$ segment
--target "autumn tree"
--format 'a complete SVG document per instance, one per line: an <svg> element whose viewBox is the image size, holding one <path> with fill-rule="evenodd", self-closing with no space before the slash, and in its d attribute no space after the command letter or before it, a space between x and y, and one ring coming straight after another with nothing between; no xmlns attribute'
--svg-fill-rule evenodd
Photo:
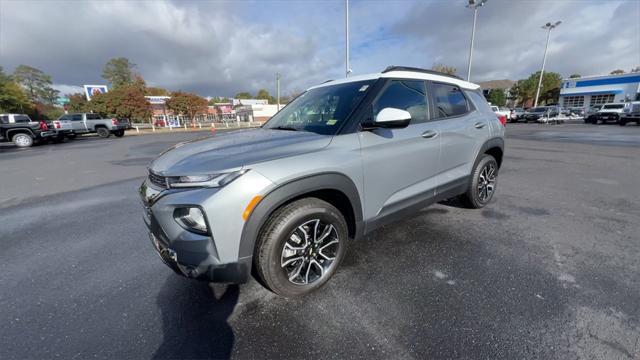
<svg viewBox="0 0 640 360"><path fill-rule="evenodd" d="M146 95L149 96L167 96L171 93L168 90L160 87L146 87Z"/></svg>
<svg viewBox="0 0 640 360"><path fill-rule="evenodd" d="M134 78L134 69L136 65L131 62L125 57L121 57L119 58L113 58L108 61L105 65L102 76L105 79L110 83L113 88L116 88L120 86L127 85L132 83Z"/></svg>
<svg viewBox="0 0 640 360"><path fill-rule="evenodd" d="M449 66L439 63L432 65L432 70L447 74L454 75L456 74L457 70L455 67Z"/></svg>
<svg viewBox="0 0 640 360"><path fill-rule="evenodd" d="M207 100L195 94L179 91L171 93L171 98L166 101L166 106L177 114L188 116L191 121L194 122L197 115L206 114L208 109L208 104Z"/></svg>
<svg viewBox="0 0 640 360"><path fill-rule="evenodd" d="M67 109L71 112L86 112L88 108L88 102L84 93L77 93L68 95L69 101L67 105Z"/></svg>
<svg viewBox="0 0 640 360"><path fill-rule="evenodd" d="M51 88L52 82L51 76L36 68L25 65L20 65L14 70L13 79L26 89L28 96L32 102L44 102L46 97L50 95L54 90Z"/></svg>
<svg viewBox="0 0 640 360"><path fill-rule="evenodd" d="M23 113L27 111L31 106L29 99L22 87L7 75L4 72L0 65L0 112L18 112Z"/></svg>
<svg viewBox="0 0 640 360"><path fill-rule="evenodd" d="M151 112L149 104L145 96L144 90L134 84L117 87L106 93L94 95L91 100L87 105L94 112L105 116L130 119L132 120L143 121L147 119L151 116Z"/></svg>

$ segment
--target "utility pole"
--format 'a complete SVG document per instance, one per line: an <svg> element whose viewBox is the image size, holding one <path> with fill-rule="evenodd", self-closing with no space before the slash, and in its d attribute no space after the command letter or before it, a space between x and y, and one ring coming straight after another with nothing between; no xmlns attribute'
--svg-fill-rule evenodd
<svg viewBox="0 0 640 360"><path fill-rule="evenodd" d="M352 71L350 67L349 60L349 5L349 0L345 0L345 47L346 45L345 52L345 77L348 77Z"/></svg>
<svg viewBox="0 0 640 360"><path fill-rule="evenodd" d="M539 96L541 88L544 71L546 60L547 51L550 37L551 30L555 28L561 24L561 21L558 21L554 24L548 23L541 27L547 30L547 35L546 42L543 59L541 71L538 84L534 103L534 107L537 107L538 103Z"/></svg>
<svg viewBox="0 0 640 360"><path fill-rule="evenodd" d="M280 73L276 73L277 92L277 111L281 110L280 109Z"/></svg>
<svg viewBox="0 0 640 360"><path fill-rule="evenodd" d="M473 9L474 13L472 31L470 46L468 62L468 66L467 81L470 81L471 69L473 49L474 42L478 8L484 5L487 0L479 0L481 1L473 0L469 0L466 6L468 8Z"/></svg>

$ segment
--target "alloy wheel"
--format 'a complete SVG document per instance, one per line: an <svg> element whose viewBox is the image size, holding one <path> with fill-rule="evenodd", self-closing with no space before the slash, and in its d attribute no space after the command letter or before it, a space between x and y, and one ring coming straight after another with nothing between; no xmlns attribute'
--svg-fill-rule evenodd
<svg viewBox="0 0 640 360"><path fill-rule="evenodd" d="M494 162L490 162L481 170L478 180L478 199L484 203L488 202L491 198L495 190L495 186L497 178L496 170L497 170L496 164Z"/></svg>
<svg viewBox="0 0 640 360"><path fill-rule="evenodd" d="M281 256L281 266L285 273L289 281L297 285L307 285L317 281L326 275L335 262L340 244L340 240L336 228L331 224L318 219L314 219L305 222L294 230L289 236L284 244Z"/></svg>

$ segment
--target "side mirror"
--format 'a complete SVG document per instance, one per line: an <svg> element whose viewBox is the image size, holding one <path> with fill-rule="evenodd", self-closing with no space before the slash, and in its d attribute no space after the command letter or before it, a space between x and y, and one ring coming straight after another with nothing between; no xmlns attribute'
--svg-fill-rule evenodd
<svg viewBox="0 0 640 360"><path fill-rule="evenodd" d="M382 128L403 128L408 126L411 120L411 114L407 111L400 109L388 107L381 110L375 117L374 121L363 124L363 129L371 129L379 127Z"/></svg>

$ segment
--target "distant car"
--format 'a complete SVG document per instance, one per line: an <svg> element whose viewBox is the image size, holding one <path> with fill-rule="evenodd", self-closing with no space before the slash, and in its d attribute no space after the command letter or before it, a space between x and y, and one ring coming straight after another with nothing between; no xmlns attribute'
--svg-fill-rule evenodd
<svg viewBox="0 0 640 360"><path fill-rule="evenodd" d="M625 104L623 103L608 103L603 105L601 109L596 113L595 118L595 123L599 122L603 124L608 122L613 121L617 123L622 115Z"/></svg>
<svg viewBox="0 0 640 360"><path fill-rule="evenodd" d="M521 119L525 113L525 110L522 108L515 108L511 110L510 114L510 118L511 122L516 122Z"/></svg>
<svg viewBox="0 0 640 360"><path fill-rule="evenodd" d="M126 123L121 124L116 118L102 118L100 115L91 113L75 113L61 116L57 121L66 124L71 124L75 134L92 133L96 133L103 138L107 138L112 134L118 137L123 137L128 126Z"/></svg>
<svg viewBox="0 0 640 360"><path fill-rule="evenodd" d="M584 108L568 108L568 110L569 116L582 117L584 116L585 112Z"/></svg>
<svg viewBox="0 0 640 360"><path fill-rule="evenodd" d="M585 123L597 123L597 119L596 118L598 111L602 108L602 104L598 105L595 105L586 110L583 117Z"/></svg>
<svg viewBox="0 0 640 360"><path fill-rule="evenodd" d="M557 106L543 106L541 107L537 107L529 109L523 116L525 123L534 122L546 122L545 120L552 117L557 117L559 114L559 110Z"/></svg>
<svg viewBox="0 0 640 360"><path fill-rule="evenodd" d="M54 129L50 129L48 125L44 121L38 122L32 121L28 115L24 114L0 114L0 142L13 142L18 147L23 148L32 146L36 142L46 142L58 135Z"/></svg>
<svg viewBox="0 0 640 360"><path fill-rule="evenodd" d="M624 104L623 112L619 120L619 125L624 126L630 122L634 122L638 125L640 125L640 101L635 101L631 102L628 102Z"/></svg>

